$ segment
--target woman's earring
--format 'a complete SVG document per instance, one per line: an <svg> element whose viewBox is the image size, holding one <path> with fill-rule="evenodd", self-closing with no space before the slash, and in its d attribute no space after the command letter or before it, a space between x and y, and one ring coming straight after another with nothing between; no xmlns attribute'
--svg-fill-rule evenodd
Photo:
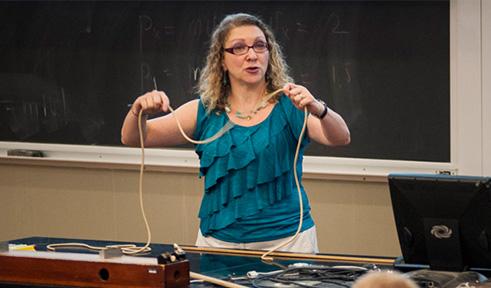
<svg viewBox="0 0 491 288"><path fill-rule="evenodd" d="M228 84L228 73L229 72L225 71L224 70L222 80L222 84L223 86L227 86Z"/></svg>
<svg viewBox="0 0 491 288"><path fill-rule="evenodd" d="M269 83L271 79L270 75L270 71L269 68L268 68L265 74L265 80L268 84Z"/></svg>

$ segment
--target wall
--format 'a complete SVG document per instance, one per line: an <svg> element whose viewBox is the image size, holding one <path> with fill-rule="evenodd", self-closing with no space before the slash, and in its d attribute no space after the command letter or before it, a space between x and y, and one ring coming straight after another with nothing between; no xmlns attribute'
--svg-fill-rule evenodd
<svg viewBox="0 0 491 288"><path fill-rule="evenodd" d="M483 136L483 175L491 175L491 81L488 80L491 79L491 1L482 1L482 27L481 32L483 53L482 54L482 79L486 79L483 83L483 88L482 113L483 117L482 120L483 126L482 130Z"/></svg>
<svg viewBox="0 0 491 288"><path fill-rule="evenodd" d="M14 165L0 165L2 200L0 204L0 239L12 239L31 236L50 236L92 239L108 239L126 241L146 241L146 231L140 211L138 193L138 171L74 168ZM396 256L400 253L397 240L388 191L385 183L375 183L317 180L312 179L303 182L309 194L315 220L317 224L321 251L332 253ZM153 242L194 244L198 225L197 215L202 191L202 180L195 174L150 172L145 174L144 199L145 210L150 224Z"/></svg>

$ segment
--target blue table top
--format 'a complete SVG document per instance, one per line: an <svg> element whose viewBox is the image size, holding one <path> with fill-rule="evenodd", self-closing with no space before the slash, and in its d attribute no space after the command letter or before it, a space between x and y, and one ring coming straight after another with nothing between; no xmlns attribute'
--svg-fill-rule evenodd
<svg viewBox="0 0 491 288"><path fill-rule="evenodd" d="M190 264L190 271L213 277L228 280L232 278L245 276L249 271L266 272L275 271L292 264L297 263L304 263L316 265L353 265L370 268L374 268L374 264L364 263L344 263L340 262L332 263L313 261L303 259L299 260L291 259L285 260L276 258L274 264L266 263L262 262L260 258L248 256L215 254L204 252L191 252L187 251L186 257ZM144 245L142 243L132 242L125 242L106 240L87 240L64 238L42 237L29 237L10 241L8 242L12 244L26 244L30 245L34 244L37 251L47 251L46 246L50 244L65 243L71 242L84 243L93 246L101 246L121 244L134 244L140 246ZM174 252L173 246L168 244L160 244L152 243L150 247L152 251L148 254L134 257L156 257L165 252ZM69 249L61 248L56 251L82 253L98 253L98 252L86 249ZM193 283L191 287L205 287L210 286L207 284ZM377 265L382 268L394 268L390 265L383 266Z"/></svg>

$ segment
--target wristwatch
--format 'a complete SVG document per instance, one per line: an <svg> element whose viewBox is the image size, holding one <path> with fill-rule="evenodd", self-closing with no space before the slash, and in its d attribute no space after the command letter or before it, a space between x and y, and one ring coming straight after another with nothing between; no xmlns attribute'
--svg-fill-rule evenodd
<svg viewBox="0 0 491 288"><path fill-rule="evenodd" d="M320 115L312 114L319 119L323 119L327 114L328 113L328 109L327 104L323 101L319 99L316 99L317 101L323 105L324 109Z"/></svg>

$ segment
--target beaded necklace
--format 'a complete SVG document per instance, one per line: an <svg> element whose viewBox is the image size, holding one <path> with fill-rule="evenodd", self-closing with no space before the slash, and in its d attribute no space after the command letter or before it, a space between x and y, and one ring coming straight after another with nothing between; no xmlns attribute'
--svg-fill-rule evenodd
<svg viewBox="0 0 491 288"><path fill-rule="evenodd" d="M236 118L247 120L251 120L258 112L266 107L271 99L276 93L270 93L262 98L262 100L258 103L254 109L253 109L248 113L247 114L243 112L237 110L234 114ZM229 104L228 101L225 104L225 110L227 114L230 114L232 110L230 103Z"/></svg>

